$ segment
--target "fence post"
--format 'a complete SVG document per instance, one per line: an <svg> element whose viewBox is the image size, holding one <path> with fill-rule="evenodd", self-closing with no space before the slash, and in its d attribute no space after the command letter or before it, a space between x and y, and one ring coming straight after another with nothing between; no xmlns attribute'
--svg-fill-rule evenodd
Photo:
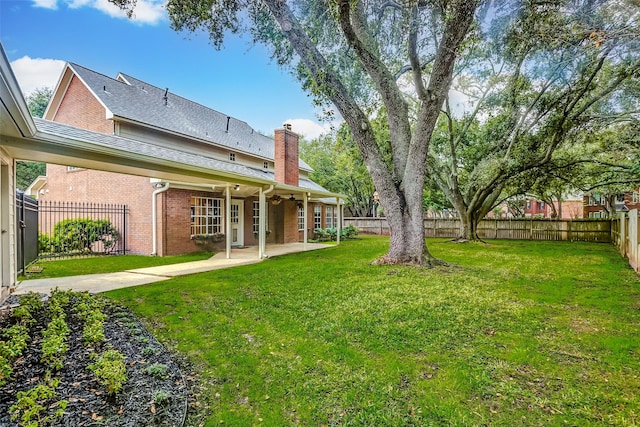
<svg viewBox="0 0 640 427"><path fill-rule="evenodd" d="M127 251L126 237L127 231L126 223L127 219L127 205L123 205L123 232L122 234L124 235L123 240L123 254L126 255Z"/></svg>

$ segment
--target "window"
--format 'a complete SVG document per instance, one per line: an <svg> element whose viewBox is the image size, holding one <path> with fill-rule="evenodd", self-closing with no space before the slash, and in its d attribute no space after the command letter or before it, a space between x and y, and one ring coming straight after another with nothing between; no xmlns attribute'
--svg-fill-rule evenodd
<svg viewBox="0 0 640 427"><path fill-rule="evenodd" d="M67 166L67 172L75 171L83 169L83 168L71 166Z"/></svg>
<svg viewBox="0 0 640 427"><path fill-rule="evenodd" d="M303 230L305 229L304 212L304 207L302 206L298 206L298 230Z"/></svg>
<svg viewBox="0 0 640 427"><path fill-rule="evenodd" d="M219 199L193 196L191 199L191 235L209 235L222 232L222 199Z"/></svg>
<svg viewBox="0 0 640 427"><path fill-rule="evenodd" d="M260 205L259 201L254 201L253 204L253 231L255 234L259 233L259 221L260 209ZM266 209L265 212L265 224L267 224L267 230L268 228L268 209Z"/></svg>
<svg viewBox="0 0 640 427"><path fill-rule="evenodd" d="M263 167L264 169L268 169L269 167L269 163L266 161L263 162Z"/></svg>
<svg viewBox="0 0 640 427"><path fill-rule="evenodd" d="M229 159L230 161L234 161L236 160L235 155L235 153L231 152L229 154Z"/></svg>
<svg viewBox="0 0 640 427"><path fill-rule="evenodd" d="M325 209L325 227L328 228L332 228L336 226L336 221L333 220L335 219L334 212L335 212L333 206L326 206Z"/></svg>
<svg viewBox="0 0 640 427"><path fill-rule="evenodd" d="M638 203L640 201L639 194L638 192L633 192L632 197L632 202L634 203Z"/></svg>
<svg viewBox="0 0 640 427"><path fill-rule="evenodd" d="M321 229L322 227L322 208L320 205L316 205L315 207L314 205L314 230L317 229Z"/></svg>
<svg viewBox="0 0 640 427"><path fill-rule="evenodd" d="M526 202L526 209L530 209L531 207L531 202L532 201L528 200Z"/></svg>
<svg viewBox="0 0 640 427"><path fill-rule="evenodd" d="M540 205L540 209L545 209L545 202L540 202L539 207Z"/></svg>

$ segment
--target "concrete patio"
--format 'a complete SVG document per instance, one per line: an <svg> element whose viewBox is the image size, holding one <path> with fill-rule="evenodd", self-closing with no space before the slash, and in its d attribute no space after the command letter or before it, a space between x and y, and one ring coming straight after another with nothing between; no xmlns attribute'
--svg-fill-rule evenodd
<svg viewBox="0 0 640 427"><path fill-rule="evenodd" d="M14 294L22 294L30 292L47 293L56 288L63 290L86 291L97 293L122 288L147 284L170 279L174 277L257 263L264 260L258 259L258 250L257 246L241 248L232 248L231 256L228 260L224 252L219 253L206 260L129 270L122 272L30 280L19 282ZM268 245L266 252L269 257L333 247L332 245L313 243L290 243L288 244Z"/></svg>

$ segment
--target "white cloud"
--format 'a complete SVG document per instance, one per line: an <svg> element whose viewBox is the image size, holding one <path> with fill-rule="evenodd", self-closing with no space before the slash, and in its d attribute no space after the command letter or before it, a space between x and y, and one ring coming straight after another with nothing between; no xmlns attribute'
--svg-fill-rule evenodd
<svg viewBox="0 0 640 427"><path fill-rule="evenodd" d="M57 9L59 1L65 3L69 8L74 9L85 7L90 7L98 10L114 18L129 19L124 11L112 3L106 0L33 0L34 6L52 9ZM133 15L130 21L141 24L155 24L163 20L166 14L165 9L165 0L137 0Z"/></svg>
<svg viewBox="0 0 640 427"><path fill-rule="evenodd" d="M56 85L66 61L53 59L31 58L28 55L11 62L11 66L21 88L26 97L36 89L46 87L54 89Z"/></svg>
<svg viewBox="0 0 640 427"><path fill-rule="evenodd" d="M305 137L306 139L311 140L316 138L323 134L330 132L331 124L321 125L314 121L309 119L287 119L284 123L291 123L293 131Z"/></svg>
<svg viewBox="0 0 640 427"><path fill-rule="evenodd" d="M144 24L155 24L162 20L165 15L164 1L150 0L138 0L131 20L134 22ZM112 17L128 19L124 11L106 0L94 0L87 5L97 9L107 14Z"/></svg>
<svg viewBox="0 0 640 427"><path fill-rule="evenodd" d="M57 9L57 0L33 0L35 8L36 7L38 7L50 9Z"/></svg>

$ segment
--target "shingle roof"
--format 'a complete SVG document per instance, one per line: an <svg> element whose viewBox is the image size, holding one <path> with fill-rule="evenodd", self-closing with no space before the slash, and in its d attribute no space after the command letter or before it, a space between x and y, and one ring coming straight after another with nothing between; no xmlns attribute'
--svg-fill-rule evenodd
<svg viewBox="0 0 640 427"><path fill-rule="evenodd" d="M74 63L68 64L108 109L115 116L193 138L237 151L247 153L274 161L274 143L273 139L258 133L245 122L219 112L122 73L114 79ZM299 167L306 170L311 170L310 166L300 158Z"/></svg>
<svg viewBox="0 0 640 427"><path fill-rule="evenodd" d="M171 149L145 142L132 140L113 135L98 133L60 123L42 119L34 118L38 130L51 135L55 135L91 143L99 147L112 148L127 152L151 157L162 160L166 160L186 165L201 167L217 171L235 174L265 181L273 181L273 175L265 171L244 166L234 162L227 162L216 159L179 150Z"/></svg>

